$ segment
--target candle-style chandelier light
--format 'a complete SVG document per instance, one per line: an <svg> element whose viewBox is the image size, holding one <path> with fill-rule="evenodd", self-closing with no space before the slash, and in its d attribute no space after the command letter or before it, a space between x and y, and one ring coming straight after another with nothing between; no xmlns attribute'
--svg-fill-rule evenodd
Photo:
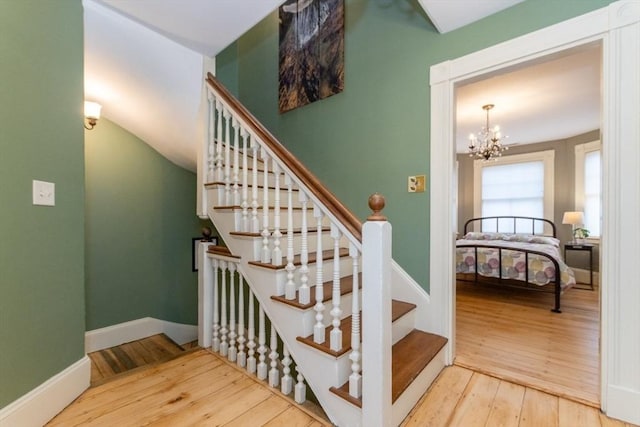
<svg viewBox="0 0 640 427"><path fill-rule="evenodd" d="M501 140L503 137L498 125L491 127L489 117L489 111L494 108L494 104L488 104L481 107L486 111L486 124L477 135L473 133L469 135L469 156L487 161L490 160L494 160L502 155L502 152L508 149L508 147L501 144Z"/></svg>

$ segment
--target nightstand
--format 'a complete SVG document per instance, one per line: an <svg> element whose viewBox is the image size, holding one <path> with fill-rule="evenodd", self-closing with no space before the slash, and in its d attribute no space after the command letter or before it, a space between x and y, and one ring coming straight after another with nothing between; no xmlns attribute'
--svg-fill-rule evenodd
<svg viewBox="0 0 640 427"><path fill-rule="evenodd" d="M565 263L567 260L567 251L585 251L589 253L589 270L590 278L589 285L591 290L595 289L594 288L593 283L593 250L594 244L576 244L568 243L564 245L564 255Z"/></svg>

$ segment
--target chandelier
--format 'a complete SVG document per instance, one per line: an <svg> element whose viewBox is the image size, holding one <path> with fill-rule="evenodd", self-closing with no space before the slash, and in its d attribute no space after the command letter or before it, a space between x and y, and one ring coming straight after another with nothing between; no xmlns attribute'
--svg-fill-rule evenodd
<svg viewBox="0 0 640 427"><path fill-rule="evenodd" d="M499 126L490 127L489 111L494 108L494 104L487 104L482 107L486 112L486 124L477 135L473 134L469 134L469 153L470 157L474 157L485 161L494 160L502 155L502 152L509 148L501 144L502 135Z"/></svg>

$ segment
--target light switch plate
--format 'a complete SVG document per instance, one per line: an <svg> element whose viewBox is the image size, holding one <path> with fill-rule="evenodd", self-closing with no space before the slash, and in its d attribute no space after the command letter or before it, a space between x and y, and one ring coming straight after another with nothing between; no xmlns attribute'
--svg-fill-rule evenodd
<svg viewBox="0 0 640 427"><path fill-rule="evenodd" d="M424 192L426 188L426 175L419 175L415 176L408 176L408 192Z"/></svg>
<svg viewBox="0 0 640 427"><path fill-rule="evenodd" d="M53 183L36 180L33 180L33 205L50 206L55 206L55 184Z"/></svg>

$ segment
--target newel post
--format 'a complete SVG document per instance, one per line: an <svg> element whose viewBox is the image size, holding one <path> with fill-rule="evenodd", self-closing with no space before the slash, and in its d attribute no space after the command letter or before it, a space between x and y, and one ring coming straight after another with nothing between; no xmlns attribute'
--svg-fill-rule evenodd
<svg viewBox="0 0 640 427"><path fill-rule="evenodd" d="M207 257L207 250L210 242L204 241L198 242L198 251L196 256L199 257L198 262L199 266L198 271L198 346L205 348L211 347L213 315L213 274L215 274L212 268L211 260Z"/></svg>
<svg viewBox="0 0 640 427"><path fill-rule="evenodd" d="M391 224L381 212L386 202L381 194L375 193L369 199L369 206L373 212L362 227L362 265L363 283L362 287L363 339L363 374L362 400L363 426L372 427L388 427L392 422L391 382L392 354L391 321L391 282L392 240Z"/></svg>

